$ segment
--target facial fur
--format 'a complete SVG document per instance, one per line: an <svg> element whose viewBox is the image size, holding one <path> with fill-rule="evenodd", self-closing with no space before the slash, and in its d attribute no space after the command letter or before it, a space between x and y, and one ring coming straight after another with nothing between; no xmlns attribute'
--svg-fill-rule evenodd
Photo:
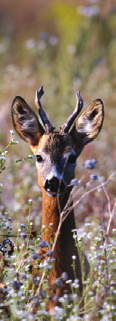
<svg viewBox="0 0 116 321"><path fill-rule="evenodd" d="M44 134L41 139L37 149L36 150L36 157L37 159L36 164L38 175L38 179L39 185L40 185L42 189L45 185L46 180L50 180L54 177L63 182L65 188L70 182L70 181L74 176L74 172L76 164L76 155L72 146L72 141L71 137L67 134L61 135L57 133L52 133L50 134ZM38 158L40 158L41 156L41 158L38 163Z"/></svg>

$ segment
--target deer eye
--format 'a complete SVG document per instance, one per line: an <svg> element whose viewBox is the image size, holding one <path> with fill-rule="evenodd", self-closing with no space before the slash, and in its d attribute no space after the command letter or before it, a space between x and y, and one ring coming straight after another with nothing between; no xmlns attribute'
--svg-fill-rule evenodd
<svg viewBox="0 0 116 321"><path fill-rule="evenodd" d="M72 164L76 162L76 157L77 159L76 155L72 154L73 155L70 155L68 159L68 163L72 163Z"/></svg>
<svg viewBox="0 0 116 321"><path fill-rule="evenodd" d="M43 160L43 159L41 155L36 155L37 162L41 163Z"/></svg>

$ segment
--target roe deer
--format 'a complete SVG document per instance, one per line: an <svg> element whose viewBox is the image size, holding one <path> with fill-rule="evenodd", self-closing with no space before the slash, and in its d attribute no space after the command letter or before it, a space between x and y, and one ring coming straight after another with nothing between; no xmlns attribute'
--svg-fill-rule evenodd
<svg viewBox="0 0 116 321"><path fill-rule="evenodd" d="M83 101L79 92L77 94L77 101L76 106L73 112L58 132L55 129L49 120L41 104L40 99L44 92L42 87L37 91L35 102L39 113L40 121L34 112L29 106L24 99L19 96L15 97L12 104L12 119L15 130L22 139L30 144L31 149L36 157L36 164L38 175L38 182L42 190L43 198L43 202L42 225L48 227L51 222L53 224L43 237L47 241L50 243L51 233L54 241L56 231L58 227L60 215L59 210L59 203L61 211L62 211L66 204L71 191L70 181L74 178L76 163L78 157L82 151L85 145L94 140L100 131L103 123L104 113L104 107L101 99L96 99L80 116L74 124L74 122L77 116L80 112L83 106ZM51 268L49 279L51 285L54 278L59 278L64 271L68 273L68 278L74 280L75 277L72 265L72 256L76 255L76 276L79 280L80 295L83 289L82 280L81 264L78 251L72 236L72 229L76 228L74 216L74 210L72 209L70 213L66 218L62 224L60 231L54 250L55 263L54 272ZM84 255L85 275L88 273L89 265L85 256ZM57 294L61 295L61 290L59 290Z"/></svg>

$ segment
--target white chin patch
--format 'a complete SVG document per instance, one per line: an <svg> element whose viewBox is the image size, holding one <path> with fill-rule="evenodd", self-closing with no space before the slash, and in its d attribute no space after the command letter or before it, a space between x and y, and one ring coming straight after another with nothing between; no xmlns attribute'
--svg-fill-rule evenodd
<svg viewBox="0 0 116 321"><path fill-rule="evenodd" d="M61 193L59 193L49 192L48 191L46 192L49 197L58 197L63 194Z"/></svg>

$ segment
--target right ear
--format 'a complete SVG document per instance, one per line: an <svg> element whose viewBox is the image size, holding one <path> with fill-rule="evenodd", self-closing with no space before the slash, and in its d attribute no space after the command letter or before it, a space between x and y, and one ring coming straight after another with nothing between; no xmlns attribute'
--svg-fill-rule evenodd
<svg viewBox="0 0 116 321"><path fill-rule="evenodd" d="M14 127L17 133L24 141L28 142L31 146L35 146L38 144L40 137L44 134L44 130L38 119L38 118L34 112L22 97L18 96L16 96L13 101L11 109L12 115L12 119Z"/></svg>

